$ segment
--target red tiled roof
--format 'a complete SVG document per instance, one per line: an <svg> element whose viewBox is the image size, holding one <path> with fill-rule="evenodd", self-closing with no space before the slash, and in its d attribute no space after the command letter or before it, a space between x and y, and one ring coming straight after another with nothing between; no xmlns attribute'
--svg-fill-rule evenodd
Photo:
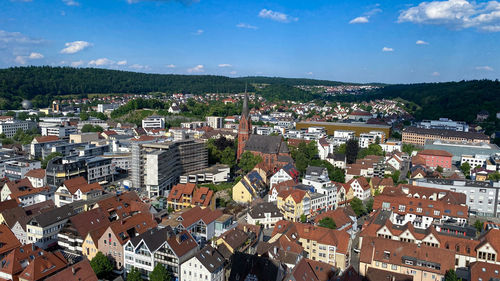
<svg viewBox="0 0 500 281"><path fill-rule="evenodd" d="M448 152L443 150L425 149L426 150L419 151L417 155L437 156L446 157L453 157L453 155L452 154Z"/></svg>
<svg viewBox="0 0 500 281"><path fill-rule="evenodd" d="M60 140L59 137L55 136L39 136L41 137L36 137L35 139L37 143L41 143L57 141Z"/></svg>
<svg viewBox="0 0 500 281"><path fill-rule="evenodd" d="M65 280L69 281L73 280L84 281L99 281L91 266L88 260L85 259L75 264L70 266L54 275L47 278L46 281L56 281Z"/></svg>
<svg viewBox="0 0 500 281"><path fill-rule="evenodd" d="M41 179L45 178L46 171L44 170L46 169L35 169L28 171L25 175L25 177L31 177Z"/></svg>

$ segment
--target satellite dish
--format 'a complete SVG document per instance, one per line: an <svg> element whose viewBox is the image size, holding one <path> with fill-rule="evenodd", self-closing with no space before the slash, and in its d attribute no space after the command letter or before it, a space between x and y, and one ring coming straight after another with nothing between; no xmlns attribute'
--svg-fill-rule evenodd
<svg viewBox="0 0 500 281"><path fill-rule="evenodd" d="M32 103L28 100L24 100L23 99L22 104L23 109L28 110L26 109L31 109L32 107Z"/></svg>

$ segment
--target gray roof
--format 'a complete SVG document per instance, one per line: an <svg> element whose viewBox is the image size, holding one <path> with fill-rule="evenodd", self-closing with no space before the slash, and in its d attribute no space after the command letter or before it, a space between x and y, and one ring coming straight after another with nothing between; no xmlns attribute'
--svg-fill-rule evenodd
<svg viewBox="0 0 500 281"><path fill-rule="evenodd" d="M273 217L282 217L282 215L276 205L272 203L268 202L264 202L256 205L251 208L248 214L254 219L264 218L265 217L265 213L270 213L272 218Z"/></svg>
<svg viewBox="0 0 500 281"><path fill-rule="evenodd" d="M225 259L218 251L209 245L207 245L196 254L195 256L211 274L212 273L214 272L224 265Z"/></svg>
<svg viewBox="0 0 500 281"><path fill-rule="evenodd" d="M319 176L323 174L323 171L327 168L323 167L313 166L308 166L306 170L306 175L317 176Z"/></svg>
<svg viewBox="0 0 500 281"><path fill-rule="evenodd" d="M482 133L472 132L464 132L442 129L427 129L414 127L412 126L413 127L408 127L403 130L403 132L410 133L422 134L438 136L446 137L450 137L463 138L470 140L480 139L484 140L488 140L491 138L490 137Z"/></svg>
<svg viewBox="0 0 500 281"><path fill-rule="evenodd" d="M130 241L135 248L143 240L148 248L152 252L156 250L167 240L170 235L175 235L171 227L169 226L163 228L154 228L130 239Z"/></svg>
<svg viewBox="0 0 500 281"><path fill-rule="evenodd" d="M249 151L253 151L270 154L288 153L288 148L285 142L283 141L281 136L274 136L258 135L252 134L248 140L245 145L245 150Z"/></svg>
<svg viewBox="0 0 500 281"><path fill-rule="evenodd" d="M40 214L33 217L29 222L33 221L37 222L39 226L44 227L51 225L55 223L71 217L79 213L79 205L85 202L80 202L80 204L76 204L74 203L62 206Z"/></svg>

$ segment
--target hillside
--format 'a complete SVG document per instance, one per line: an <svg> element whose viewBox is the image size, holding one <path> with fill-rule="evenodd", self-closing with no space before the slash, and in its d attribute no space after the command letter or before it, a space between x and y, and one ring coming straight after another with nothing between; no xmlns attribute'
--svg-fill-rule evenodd
<svg viewBox="0 0 500 281"><path fill-rule="evenodd" d="M197 94L209 92L216 92L233 93L245 91L245 82L223 76L201 75L150 74L112 70L91 68L45 67L19 67L4 69L0 69L0 109L19 108L22 99L31 99L35 107L47 106L52 97L59 95L75 94L84 96L93 93L138 93L161 92L171 93L178 92L193 93ZM253 90L250 85L248 90Z"/></svg>
<svg viewBox="0 0 500 281"><path fill-rule="evenodd" d="M362 97L363 100L370 100L380 98L395 98L399 97L405 100L413 102L420 106L414 114L417 119L435 119L441 117L446 117L456 120L473 121L480 110L487 110L493 116L500 111L500 82L488 80L474 80L472 81L449 82L443 83L430 83L399 85L390 85L376 90Z"/></svg>
<svg viewBox="0 0 500 281"><path fill-rule="evenodd" d="M317 85L328 86L352 85L361 85L363 84L340 82L337 81L321 80L302 78L291 78L275 77L253 76L247 77L241 77L236 79L246 82L250 84L278 84L292 86L302 85L309 86L313 86Z"/></svg>

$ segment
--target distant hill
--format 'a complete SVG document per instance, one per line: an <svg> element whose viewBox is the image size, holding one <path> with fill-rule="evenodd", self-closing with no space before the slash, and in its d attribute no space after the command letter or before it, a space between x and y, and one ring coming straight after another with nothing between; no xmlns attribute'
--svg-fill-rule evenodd
<svg viewBox="0 0 500 281"><path fill-rule="evenodd" d="M421 106L414 114L417 119L434 119L444 117L471 122L476 118L476 114L482 110L487 110L493 116L500 111L500 82L488 80L473 80L471 81L450 82L442 83L429 83L398 85L390 85L373 91L363 96L362 99L369 100L383 98L395 98L399 97L405 100L413 102ZM492 122L496 119L491 118Z"/></svg>
<svg viewBox="0 0 500 281"><path fill-rule="evenodd" d="M328 86L353 85L363 85L359 83L352 83L333 81L325 80L321 80L302 78L290 78L276 77L254 76L250 76L248 77L241 77L236 79L247 82L253 84L278 84L292 86L302 85L309 86L315 86L319 85Z"/></svg>
<svg viewBox="0 0 500 281"><path fill-rule="evenodd" d="M113 70L90 68L50 67L49 66L37 67L17 67L5 69L0 69L0 109L12 109L19 108L22 99L30 99L36 107L47 106L54 96L74 94L83 96L94 93L138 93L161 92L171 93L179 92L199 94L209 92L235 93L245 91L245 82L224 76L198 75L150 74ZM249 91L253 91L253 87L249 86Z"/></svg>

